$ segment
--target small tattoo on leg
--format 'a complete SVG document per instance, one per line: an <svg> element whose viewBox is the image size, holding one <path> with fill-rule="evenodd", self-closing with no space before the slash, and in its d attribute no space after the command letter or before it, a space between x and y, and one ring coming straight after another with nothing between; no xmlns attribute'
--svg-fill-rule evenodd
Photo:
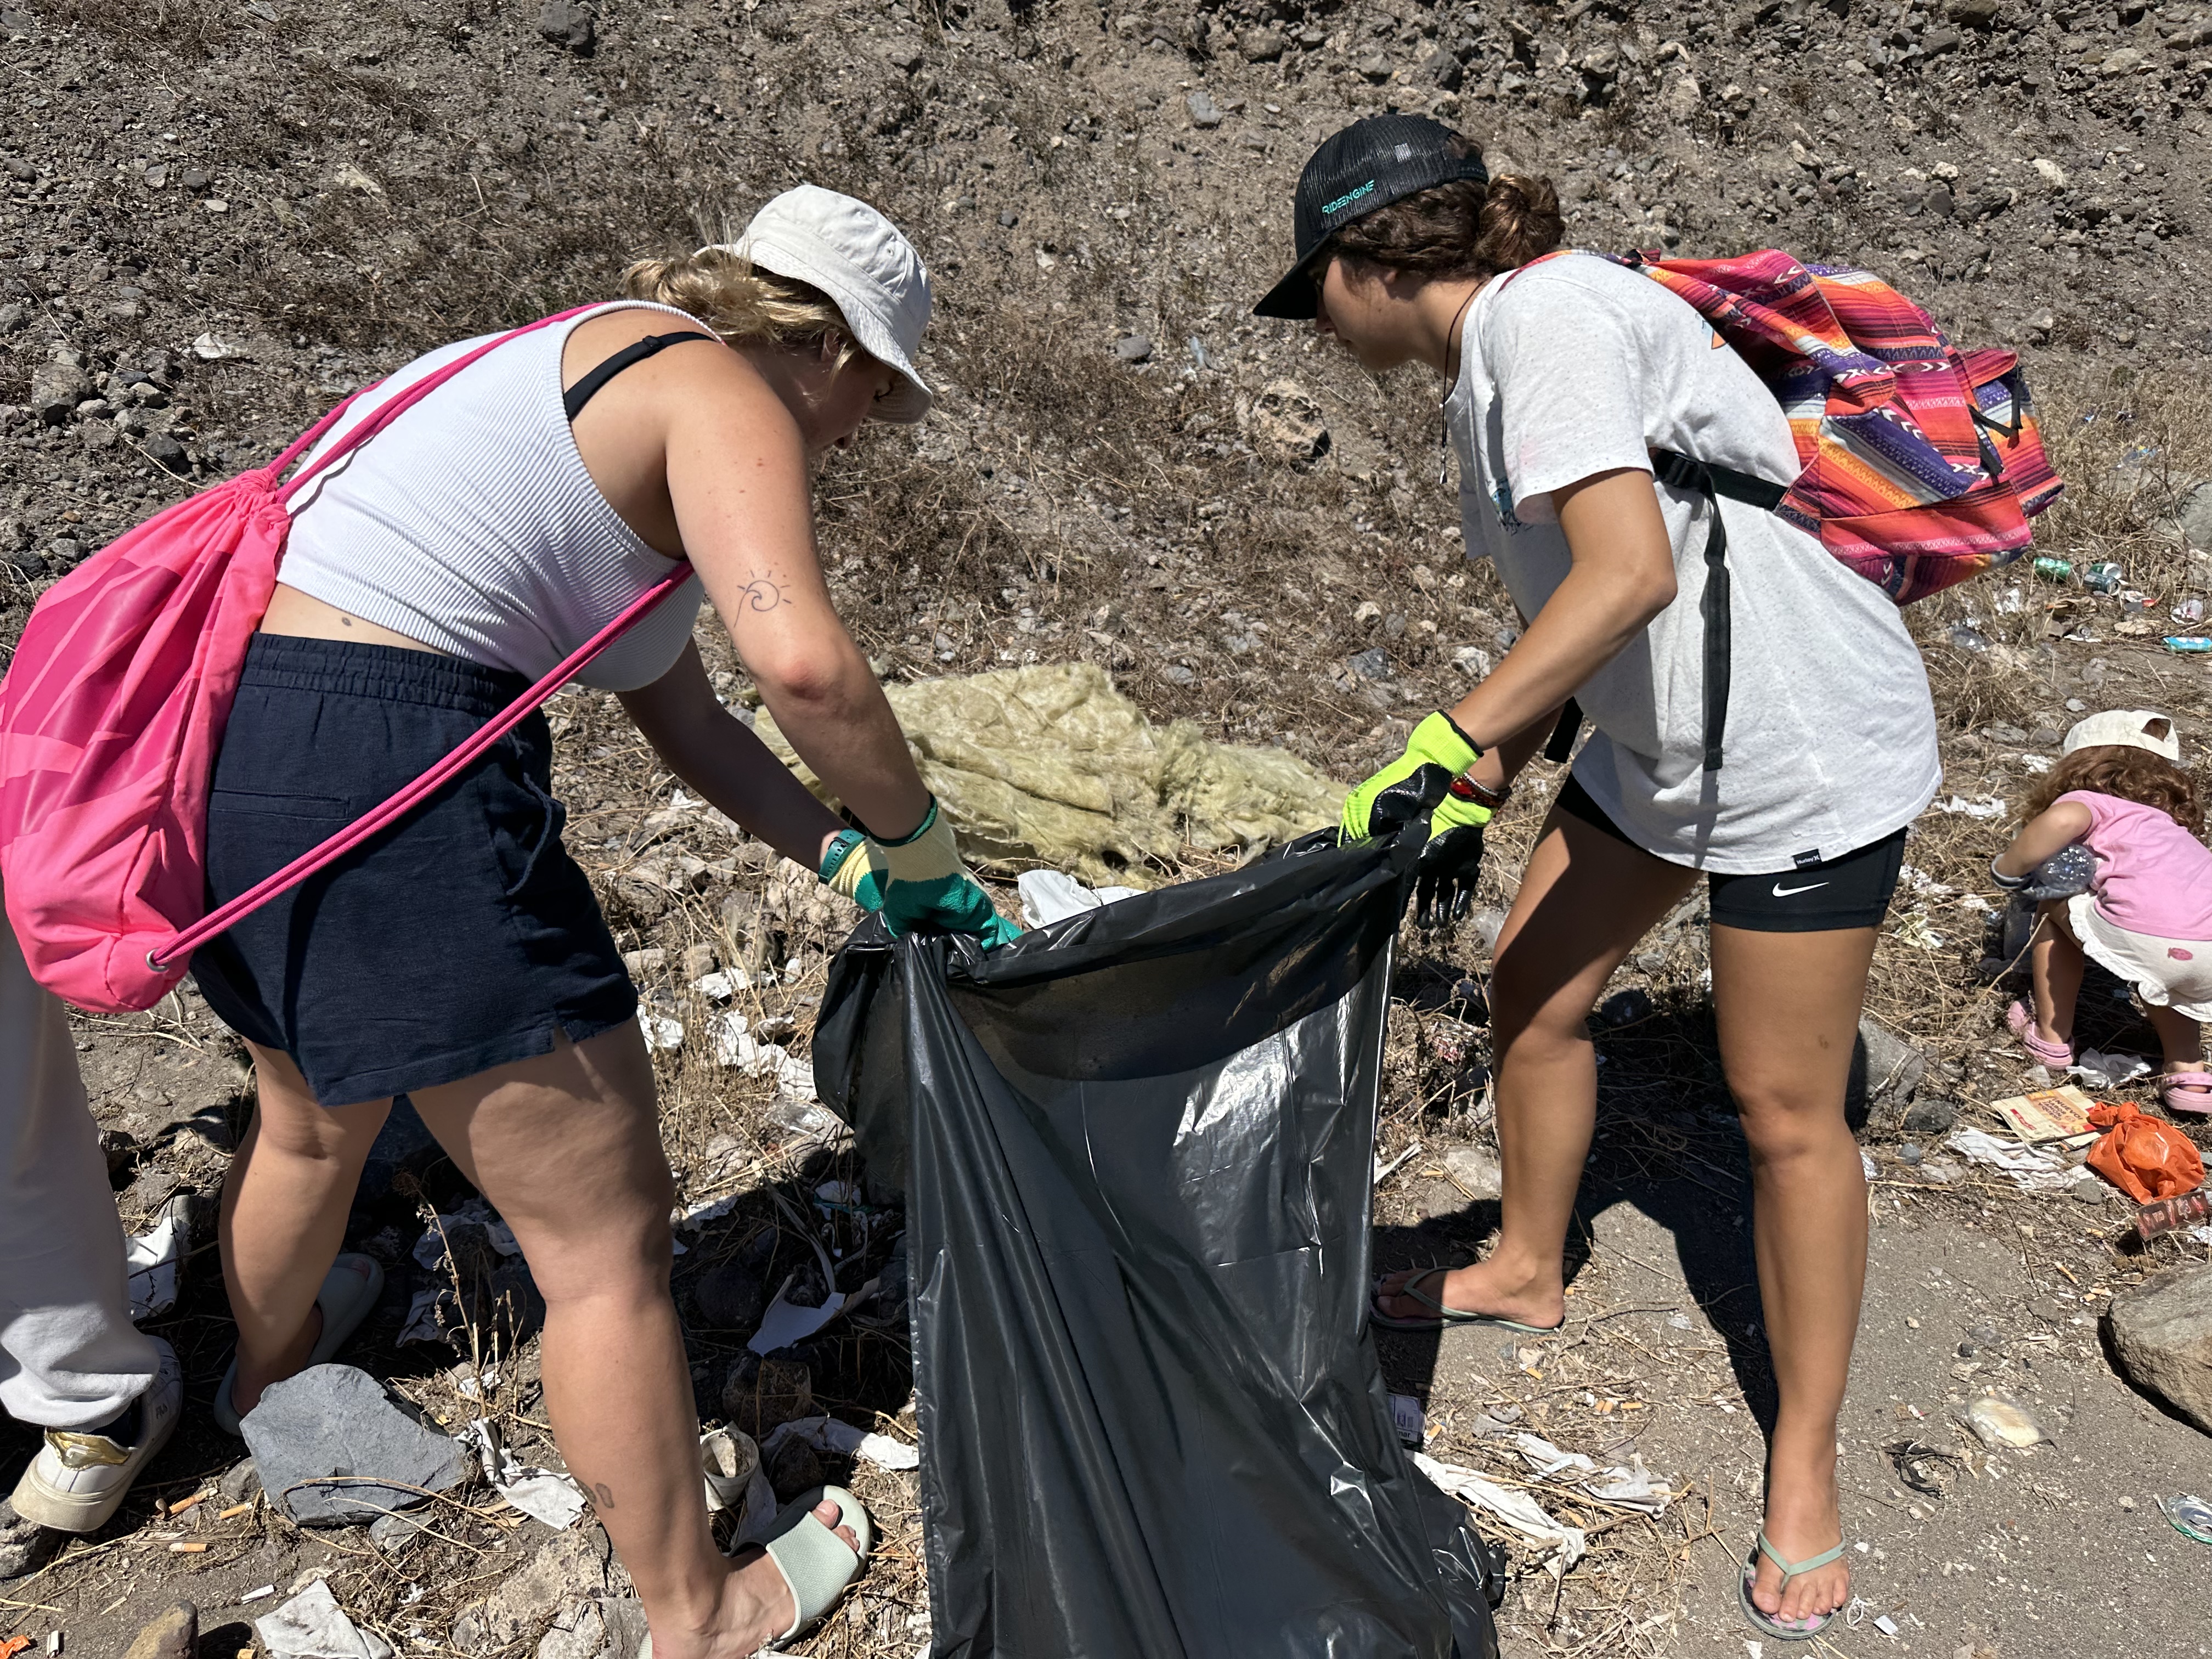
<svg viewBox="0 0 2212 1659"><path fill-rule="evenodd" d="M597 1507L603 1510L612 1510L616 1506L615 1499L610 1487L604 1483L595 1483L592 1489L596 1498Z"/></svg>

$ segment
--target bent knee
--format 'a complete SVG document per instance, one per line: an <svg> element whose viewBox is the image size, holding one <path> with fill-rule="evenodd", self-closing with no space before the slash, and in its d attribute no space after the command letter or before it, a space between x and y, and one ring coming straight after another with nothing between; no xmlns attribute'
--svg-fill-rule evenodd
<svg viewBox="0 0 2212 1659"><path fill-rule="evenodd" d="M1755 1157L1769 1164L1834 1155L1839 1146L1855 1143L1844 1117L1841 1091L1738 1091L1734 1092L1747 1145Z"/></svg>
<svg viewBox="0 0 2212 1659"><path fill-rule="evenodd" d="M665 1290L673 1264L673 1240L670 1216L671 1196L664 1194L657 1203L643 1194L617 1206L594 1208L589 1195L578 1194L571 1212L518 1224L509 1218L538 1289L550 1305L604 1295L634 1296Z"/></svg>

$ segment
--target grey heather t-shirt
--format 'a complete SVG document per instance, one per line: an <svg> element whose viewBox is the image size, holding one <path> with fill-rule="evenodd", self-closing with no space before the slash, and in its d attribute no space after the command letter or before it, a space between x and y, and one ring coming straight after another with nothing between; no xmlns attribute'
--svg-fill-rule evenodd
<svg viewBox="0 0 2212 1659"><path fill-rule="evenodd" d="M1703 556L1711 509L1701 495L1657 487L1674 550L1679 594L1634 642L1583 683L1576 696L1594 729L1573 769L1582 787L1632 840L1664 860L1726 874L1779 872L1857 849L1907 824L1931 799L1940 782L1935 719L1923 665L1893 604L1877 586L1837 562L1813 538L1759 508L1723 500L1732 601L1731 684L1722 769L1704 772ZM1646 276L1594 257L1568 257L1498 278L1479 293L1465 321L1461 374L1444 408L1461 467L1461 508L1468 556L1491 556L1522 616L1534 618L1571 566L1550 492L1609 470L1651 467L1648 450L1661 447L1786 483L1798 471L1790 428L1770 392L1691 307Z"/></svg>

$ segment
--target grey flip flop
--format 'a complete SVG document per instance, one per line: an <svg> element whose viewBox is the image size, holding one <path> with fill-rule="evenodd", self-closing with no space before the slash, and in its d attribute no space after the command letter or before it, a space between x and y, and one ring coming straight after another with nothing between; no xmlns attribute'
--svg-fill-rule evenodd
<svg viewBox="0 0 2212 1659"><path fill-rule="evenodd" d="M1759 1554L1764 1553L1778 1566L1782 1574L1782 1586L1784 1589L1791 1578L1842 1559L1847 1545L1843 1541L1814 1557L1794 1564L1787 1560L1770 1544L1762 1528L1757 1536L1757 1547L1746 1563L1738 1584L1740 1607L1747 1620L1759 1632L1773 1639L1788 1642L1808 1640L1820 1633L1842 1612L1840 1608L1826 1614L1808 1615L1798 1620L1784 1620L1764 1613L1750 1598L1756 1577Z"/></svg>
<svg viewBox="0 0 2212 1659"><path fill-rule="evenodd" d="M362 1324L380 1296L384 1283L384 1270L371 1256L344 1252L336 1258L316 1300L324 1315L322 1330L303 1368L327 1363ZM242 1437L241 1420L232 1401L238 1361L234 1352L219 1384L211 1411L217 1425L231 1436Z"/></svg>
<svg viewBox="0 0 2212 1659"><path fill-rule="evenodd" d="M776 1520L777 1533L764 1545L767 1555L781 1573L793 1597L796 1611L793 1624L759 1651L777 1652L829 1612L867 1560L873 1541L872 1529L863 1504L843 1487L827 1486L813 1489L784 1506ZM852 1531L858 1547L857 1553L811 1513L824 1499L835 1500L841 1510L840 1523ZM649 1634L640 1651L639 1659L652 1659L653 1647Z"/></svg>
<svg viewBox="0 0 2212 1659"><path fill-rule="evenodd" d="M1370 1322L1382 1328L1404 1332L1431 1332L1449 1328L1487 1327L1534 1337L1555 1334L1564 1328L1565 1318L1553 1327L1536 1327L1498 1316L1484 1315L1451 1308L1413 1287L1423 1280L1449 1270L1438 1267L1419 1273L1392 1294L1411 1299L1436 1310L1436 1316L1406 1319L1386 1315L1380 1307L1384 1279L1378 1279L1370 1306Z"/></svg>

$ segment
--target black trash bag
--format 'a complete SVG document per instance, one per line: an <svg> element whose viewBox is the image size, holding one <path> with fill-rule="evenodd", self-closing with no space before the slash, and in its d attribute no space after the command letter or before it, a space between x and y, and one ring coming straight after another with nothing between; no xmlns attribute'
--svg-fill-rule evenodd
<svg viewBox="0 0 2212 1659"><path fill-rule="evenodd" d="M935 1659L1493 1659L1503 1563L1464 1528L1465 1510L1414 1470L1397 1437L1367 1322L1372 1153L1392 951L1419 840L1318 851L1128 899L1038 931L986 957L967 940L860 931L834 964L814 1048L821 1096L854 1125L874 1182L906 1192L926 1547Z"/></svg>

